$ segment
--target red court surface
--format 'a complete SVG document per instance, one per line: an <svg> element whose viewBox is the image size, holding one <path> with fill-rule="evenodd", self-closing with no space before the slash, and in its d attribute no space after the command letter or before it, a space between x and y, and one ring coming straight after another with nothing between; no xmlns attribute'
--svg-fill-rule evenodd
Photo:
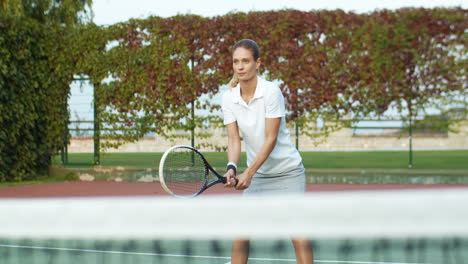
<svg viewBox="0 0 468 264"><path fill-rule="evenodd" d="M94 197L117 196L168 196L159 183L125 182L108 182L104 181L88 182L83 182L77 181L75 182L68 182L18 186L8 187L0 187L0 198L30 198L75 197ZM352 191L401 190L464 188L468 191L468 185L448 185L426 184L308 184L307 189L308 192ZM218 194L241 194L241 191L229 188L224 188L220 183L207 190L203 195Z"/></svg>

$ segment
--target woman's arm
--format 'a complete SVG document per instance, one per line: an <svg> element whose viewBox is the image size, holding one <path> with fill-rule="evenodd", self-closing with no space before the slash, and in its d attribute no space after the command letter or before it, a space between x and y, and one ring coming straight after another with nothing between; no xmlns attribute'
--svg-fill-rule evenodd
<svg viewBox="0 0 468 264"><path fill-rule="evenodd" d="M260 150L250 165L243 173L238 176L238 184L236 185L236 189L246 189L250 185L252 177L267 159L273 150L276 144L280 125L281 121L281 117L276 118L265 118L265 141L262 146Z"/></svg>
<svg viewBox="0 0 468 264"><path fill-rule="evenodd" d="M237 121L226 125L227 129L228 139L228 152L227 150L228 161L233 163L237 165L240 158L241 150L241 143L238 126L237 125ZM224 176L228 179L225 185L227 187L233 187L234 185L234 180L230 181L235 177L235 172L232 169L228 170Z"/></svg>

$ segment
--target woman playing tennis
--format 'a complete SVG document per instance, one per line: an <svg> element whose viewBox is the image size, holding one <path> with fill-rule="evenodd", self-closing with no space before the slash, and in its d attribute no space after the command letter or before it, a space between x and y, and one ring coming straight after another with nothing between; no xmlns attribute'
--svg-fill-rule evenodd
<svg viewBox="0 0 468 264"><path fill-rule="evenodd" d="M252 40L244 39L234 45L232 53L234 76L230 83L231 88L223 94L222 107L224 123L227 127L228 139L228 161L226 176L227 180L226 187L233 187L239 190L244 190L244 196L257 195L272 195L298 193L305 193L305 171L300 154L291 142L289 132L286 127L284 98L278 86L257 76L257 71L261 65L260 52L257 44ZM292 239L298 264L313 264L313 255L310 242L304 239ZM249 240L234 240L232 248L231 264L247 264L249 251ZM236 171L241 152L241 134L243 139L247 158L247 169L242 173L236 176L239 183L235 184Z"/></svg>

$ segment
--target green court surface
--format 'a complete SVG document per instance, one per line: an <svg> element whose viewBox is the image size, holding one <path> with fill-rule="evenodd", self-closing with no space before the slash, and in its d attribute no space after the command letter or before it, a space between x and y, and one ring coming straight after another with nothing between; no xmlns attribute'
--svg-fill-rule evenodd
<svg viewBox="0 0 468 264"><path fill-rule="evenodd" d="M301 152L305 168L312 169L408 169L409 151L351 151L347 152L333 151L308 152L305 151ZM413 151L413 168L424 170L468 170L468 163L466 162L468 155L468 150L442 150L438 151ZM152 153L109 153L101 154L101 166L109 166L151 167L158 164L162 155L161 151ZM70 153L66 167L73 168L88 168L92 167L93 161L93 153ZM227 159L226 153L222 152L202 152L213 167L224 167ZM245 153L242 153L239 165L241 167L245 166L246 162ZM60 156L55 156L53 162L55 164L60 165Z"/></svg>
<svg viewBox="0 0 468 264"><path fill-rule="evenodd" d="M408 169L408 151L400 151L318 152L301 152L309 183L398 183L409 184L413 183L426 184L468 184L468 164L466 160L468 156L468 150L445 151L414 151L414 168ZM92 166L93 153L69 153L69 162L63 166L57 165L51 171L52 175L72 173L78 176L84 174L93 175L95 179L106 180L112 180L116 178L129 181L141 181L147 179L157 179L159 162L162 153L157 152L153 153L106 153L101 156L101 166ZM221 152L202 152L209 163L218 171L223 171L226 164L226 154ZM239 170L243 170L246 165L245 153L242 153L239 165ZM57 155L54 160L55 165L61 162Z"/></svg>
<svg viewBox="0 0 468 264"><path fill-rule="evenodd" d="M197 240L183 241L158 240L150 241L121 240L117 241L64 241L0 240L0 255L2 263L11 264L29 263L42 264L67 264L76 263L99 264L110 263L114 264L127 263L136 264L140 263L201 264L223 264L230 263L230 251L231 241L201 241ZM315 263L382 264L424 264L463 263L468 257L468 240L457 239L420 240L413 239L406 240L312 240L314 249ZM271 241L259 240L252 240L249 263L253 264L276 263L295 263L294 250L290 241L280 240Z"/></svg>

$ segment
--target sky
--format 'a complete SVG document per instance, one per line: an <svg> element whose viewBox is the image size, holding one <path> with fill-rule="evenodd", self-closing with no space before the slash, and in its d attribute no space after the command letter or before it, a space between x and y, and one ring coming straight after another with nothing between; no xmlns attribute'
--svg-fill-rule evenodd
<svg viewBox="0 0 468 264"><path fill-rule="evenodd" d="M427 8L438 7L451 7L460 6L464 8L468 8L468 0L288 0L239 0L233 1L211 0L166 0L162 1L158 0L93 0L94 22L99 25L109 25L135 18L145 19L150 16L170 17L180 14L194 14L209 17L224 15L230 12L242 12L276 10L290 8L305 11L321 9L327 9L331 10L338 9L360 13L370 12L381 9L396 9L404 7L423 7ZM71 120L91 120L93 116L92 111L92 88L88 85L81 86L76 83L72 85L70 102Z"/></svg>
<svg viewBox="0 0 468 264"><path fill-rule="evenodd" d="M158 0L93 0L94 22L99 25L108 25L127 20L131 18L146 18L150 16L170 17L180 14L194 14L209 17L227 14L230 12L238 12L261 11L285 9L286 8L308 11L318 9L327 9L331 10L338 9L360 13L370 12L379 9L397 9L403 7L424 7L428 8L437 7L449 7L460 6L464 8L468 8L468 0L238 0L234 1L212 0L166 0L162 1Z"/></svg>

